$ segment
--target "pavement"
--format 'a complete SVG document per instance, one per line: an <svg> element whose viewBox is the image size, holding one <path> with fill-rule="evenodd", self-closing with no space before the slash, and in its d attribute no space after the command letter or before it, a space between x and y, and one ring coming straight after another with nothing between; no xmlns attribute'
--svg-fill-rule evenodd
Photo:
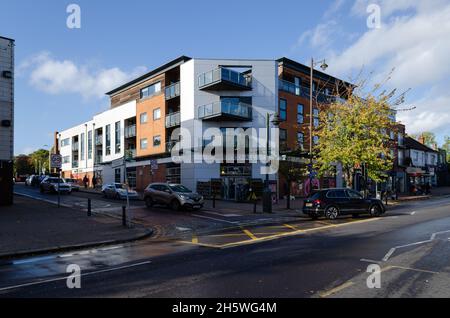
<svg viewBox="0 0 450 318"><path fill-rule="evenodd" d="M8 207L3 207L0 211L0 258L12 258L35 254L43 254L65 250L83 248L101 245L115 244L135 240L149 236L153 232L150 228L139 225L129 228L124 228L120 220L99 215L90 217L81 211L66 207L57 208L57 205L21 196L15 196L15 205Z"/></svg>
<svg viewBox="0 0 450 318"><path fill-rule="evenodd" d="M0 297L140 297L199 298L203 297L222 298L296 298L425 297L450 297L450 240L450 198L443 197L410 202L379 218L340 218L333 222L325 220L312 221L300 220L276 225L259 225L241 229L241 234L234 229L214 234L199 235L191 240L151 241L147 240L113 246L108 250L90 249L68 254L54 254L44 258L26 258L7 263L0 263ZM81 289L69 289L66 284L67 278L66 269L69 264L77 264L80 268ZM373 266L379 266L380 283L378 287L370 284Z"/></svg>

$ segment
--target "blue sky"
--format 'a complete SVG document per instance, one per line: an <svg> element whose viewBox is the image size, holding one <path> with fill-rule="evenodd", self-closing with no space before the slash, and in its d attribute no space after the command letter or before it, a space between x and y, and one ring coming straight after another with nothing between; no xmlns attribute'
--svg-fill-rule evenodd
<svg viewBox="0 0 450 318"><path fill-rule="evenodd" d="M252 58L277 58L286 56L305 63L310 56L327 59L331 73L345 79L363 69L365 74L372 72L371 79L378 82L387 75L392 67L396 69L388 86L404 90L410 88L405 107L415 106L416 110L400 113L398 118L407 124L409 132L414 133L424 130L434 130L442 142L444 135L450 135L450 65L447 61L450 51L450 4L444 0L393 0L267 1L240 0L216 1L166 1L46 0L35 1L13 0L0 0L0 35L16 39L16 129L15 154L26 153L52 143L52 135L55 130L64 129L90 119L94 114L108 108L108 100L103 93L117 85L181 55L197 57ZM68 29L66 8L71 2L81 6L81 29ZM377 3L381 10L379 30L367 27L367 5ZM441 27L431 31L436 24Z"/></svg>

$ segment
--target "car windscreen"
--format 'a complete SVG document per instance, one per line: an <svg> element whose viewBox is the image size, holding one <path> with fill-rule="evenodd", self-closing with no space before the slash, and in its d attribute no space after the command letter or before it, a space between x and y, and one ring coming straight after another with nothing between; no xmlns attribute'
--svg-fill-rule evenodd
<svg viewBox="0 0 450 318"><path fill-rule="evenodd" d="M192 191L185 187L186 186L180 185L171 185L169 186L172 191L180 193L191 193Z"/></svg>
<svg viewBox="0 0 450 318"><path fill-rule="evenodd" d="M64 183L64 180L56 178L50 178L46 180L50 183L58 183L58 179L59 181L59 183Z"/></svg>

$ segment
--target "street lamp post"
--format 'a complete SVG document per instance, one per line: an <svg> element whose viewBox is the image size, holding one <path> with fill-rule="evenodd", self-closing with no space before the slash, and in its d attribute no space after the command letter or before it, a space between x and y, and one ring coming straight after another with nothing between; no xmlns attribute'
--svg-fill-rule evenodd
<svg viewBox="0 0 450 318"><path fill-rule="evenodd" d="M309 141L309 155L310 159L309 168L309 178L310 194L312 193L313 171L313 125L314 121L313 110L313 87L314 67L320 63L321 63L321 67L324 72L328 67L325 60L315 62L313 58L311 58L310 75L310 109L309 134L310 132Z"/></svg>
<svg viewBox="0 0 450 318"><path fill-rule="evenodd" d="M272 192L269 185L269 175L267 170L266 172L266 176L265 185L263 193L263 212L266 213L272 213ZM267 135L266 134L267 142L267 156L269 156L270 142L270 120L271 114L267 113L266 121ZM278 127L280 120L277 112L273 116L272 123L274 127ZM270 164L269 160L267 160L267 166L269 169L270 165Z"/></svg>

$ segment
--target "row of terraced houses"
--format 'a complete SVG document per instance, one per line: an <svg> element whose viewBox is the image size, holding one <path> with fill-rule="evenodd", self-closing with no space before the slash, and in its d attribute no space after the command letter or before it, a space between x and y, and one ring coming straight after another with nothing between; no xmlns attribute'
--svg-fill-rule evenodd
<svg viewBox="0 0 450 318"><path fill-rule="evenodd" d="M199 190L212 180L221 180L221 198L231 200L245 199L251 180L264 180L266 176L261 174L261 163L174 163L170 152L176 141L172 137L173 129L184 128L192 133L191 142L194 147L203 146L209 141L202 137L205 130L214 126L223 130L227 128L266 128L266 115L278 113L280 120L280 149L309 149L311 135L309 130L310 120L317 127L321 108L334 98L345 98L350 84L315 69L313 79L313 111L310 115L310 67L286 58L274 60L224 59L204 59L181 56L107 93L110 99L110 109L77 126L55 133L55 151L61 154L63 160L62 171L63 176L81 179L88 175L89 181L95 176L99 184L126 181L140 192L151 182L166 182L181 183L194 190ZM399 131L392 134L393 148L396 158L390 182L401 187L400 191L407 191L407 173L405 168L403 144L405 127L399 123ZM335 173L319 180L321 187L331 187L342 186L342 175L338 165ZM283 177L276 174L270 176L270 183L274 192L283 197L285 189ZM305 187L304 181L294 183L294 195L303 196ZM125 165L122 158L130 158Z"/></svg>

